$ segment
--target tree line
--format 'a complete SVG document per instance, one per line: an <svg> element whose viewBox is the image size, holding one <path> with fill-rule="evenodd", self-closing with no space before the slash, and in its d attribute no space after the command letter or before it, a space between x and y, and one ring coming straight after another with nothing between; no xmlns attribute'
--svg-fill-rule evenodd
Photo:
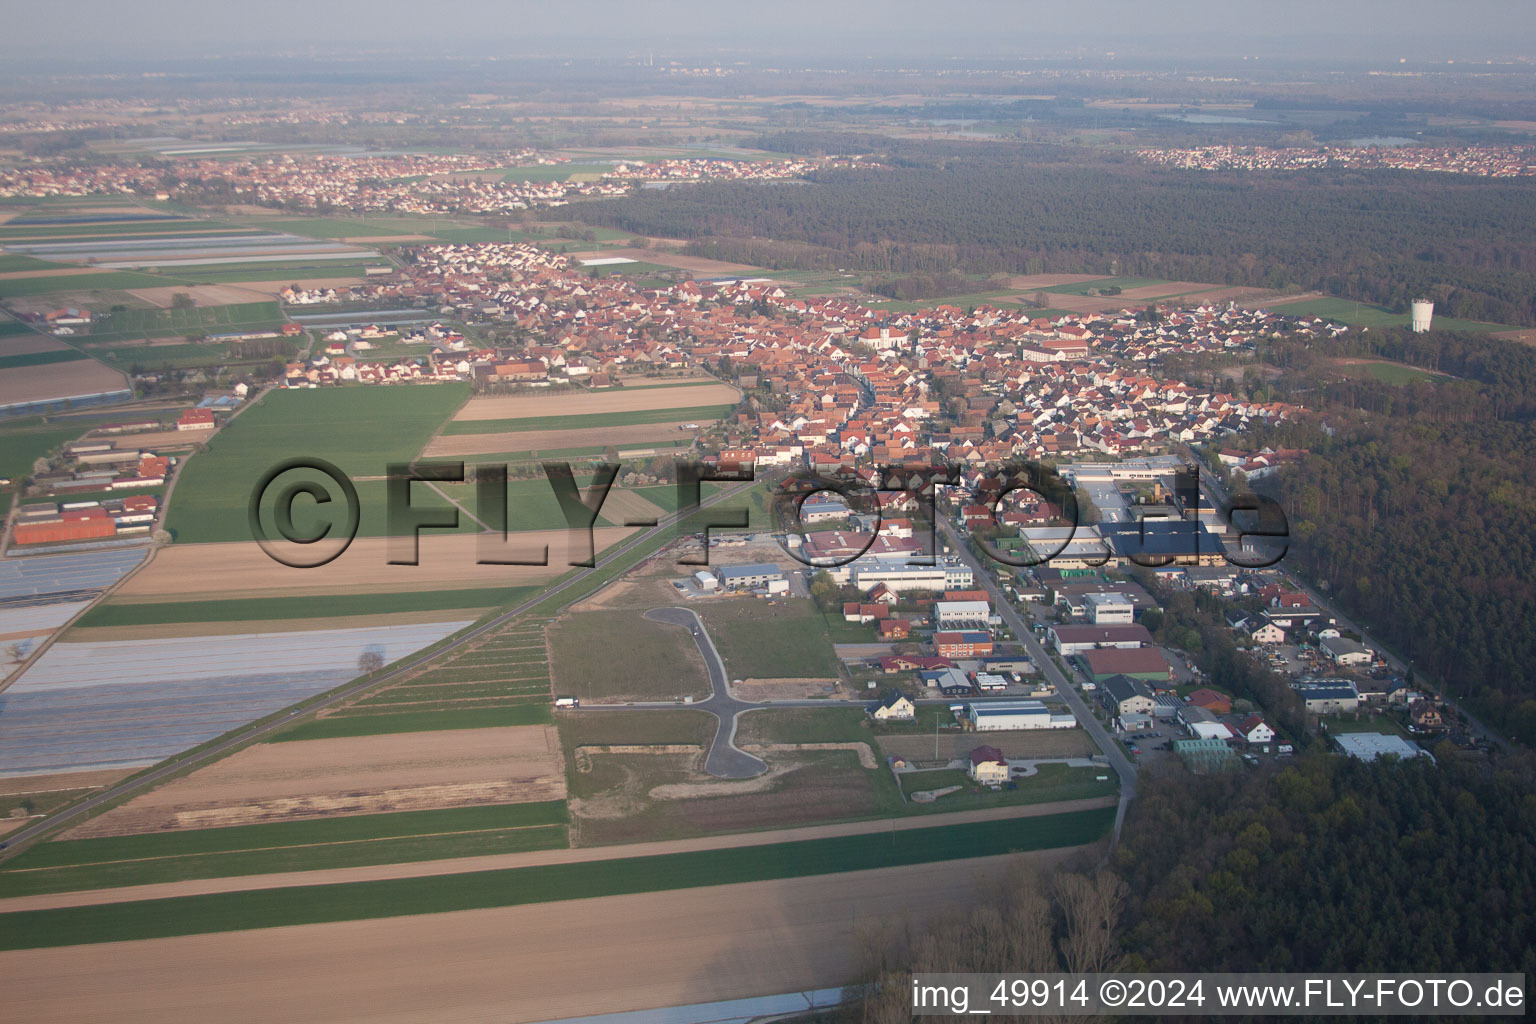
<svg viewBox="0 0 1536 1024"><path fill-rule="evenodd" d="M696 254L780 269L842 269L895 274L1082 273L1130 275L1280 289L1311 289L1400 309L1421 292L1435 297L1441 314L1522 325L1536 324L1536 223L1527 213L1536 203L1536 181L1395 171L1199 172L1149 166L1127 157L1074 148L1004 143L892 143L878 155L881 167L817 172L808 186L752 182L725 182L639 194L573 209L588 222L651 235L687 238Z"/></svg>

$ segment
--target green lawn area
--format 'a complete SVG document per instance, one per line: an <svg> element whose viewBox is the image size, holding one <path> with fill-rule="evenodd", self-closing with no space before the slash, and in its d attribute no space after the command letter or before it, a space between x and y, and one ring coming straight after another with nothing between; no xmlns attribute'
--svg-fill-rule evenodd
<svg viewBox="0 0 1536 1024"><path fill-rule="evenodd" d="M506 173L502 180L506 182L561 182L569 180L572 175L600 175L611 173L614 165L610 163L573 163L549 165L534 165L506 168Z"/></svg>
<svg viewBox="0 0 1536 1024"><path fill-rule="evenodd" d="M840 612L822 613L822 618L830 639L834 643L872 643L879 642L875 623L860 624L846 621Z"/></svg>
<svg viewBox="0 0 1536 1024"><path fill-rule="evenodd" d="M1336 364L1335 368L1345 376L1358 379L1366 378L1393 385L1421 382L1441 381L1450 379L1449 375L1424 370L1401 363L1391 362L1367 362L1350 364Z"/></svg>
<svg viewBox="0 0 1536 1024"><path fill-rule="evenodd" d="M544 802L363 815L75 840L58 840L37 845L6 864L0 875L0 897L287 871L325 869L567 847L565 801Z"/></svg>
<svg viewBox="0 0 1536 1024"><path fill-rule="evenodd" d="M756 599L722 599L696 607L732 678L836 678L842 673L842 666L833 651L823 618L812 603L804 600L782 599L772 602Z"/></svg>
<svg viewBox="0 0 1536 1024"><path fill-rule="evenodd" d="M1286 316L1320 317L1358 327L1380 328L1409 326L1410 316L1408 312L1394 313L1379 307L1340 298L1324 298L1288 303L1276 303L1270 307L1271 311ZM1473 332L1489 332L1515 329L1509 326L1441 316L1437 313L1432 320L1432 328Z"/></svg>
<svg viewBox="0 0 1536 1024"><path fill-rule="evenodd" d="M81 628L200 622L242 622L279 619L317 618L486 608L513 604L539 590L533 587L432 590L419 592L334 594L309 597L247 598L211 601L174 601L143 603L112 601L93 607L77 624Z"/></svg>
<svg viewBox="0 0 1536 1024"><path fill-rule="evenodd" d="M643 619L641 610L620 609L569 614L550 626L550 644L557 691L587 700L648 700L677 698L688 695L705 698L710 690L705 668L689 632L681 628Z"/></svg>
<svg viewBox="0 0 1536 1024"><path fill-rule="evenodd" d="M1372 714L1358 713L1354 715L1337 714L1320 718L1320 725L1326 726L1328 733L1378 733L1388 735L1396 735L1411 741L1414 737L1393 712L1381 714Z"/></svg>
<svg viewBox="0 0 1536 1024"><path fill-rule="evenodd" d="M190 458L183 468L166 524L179 543L250 540L248 504L255 483L274 465L289 458L314 457L327 460L352 477L383 477L389 463L409 463L435 430L464 402L470 392L466 384L443 384L406 387L367 387L271 391L225 426L208 443L208 451ZM363 527L377 535L385 530L384 480L358 482ZM413 506L447 508L446 503L419 484L412 486ZM294 472L282 478L323 480L317 472ZM314 517L314 511L296 507L295 517ZM461 514L461 529L476 528Z"/></svg>
<svg viewBox="0 0 1536 1024"><path fill-rule="evenodd" d="M821 743L866 742L872 745L880 735L932 734L939 723L951 723L954 719L945 706L921 705L914 721L874 724L864 710L861 702L838 706L799 708L768 708L751 711L738 720L737 743ZM868 692L872 701L885 687Z"/></svg>
<svg viewBox="0 0 1536 1024"><path fill-rule="evenodd" d="M259 890L0 914L0 948L33 948L345 920L368 919L563 900L579 893L583 898L778 879L969 858L1085 844L1101 838L1113 823L1113 807L1047 816L653 856L591 861L416 878Z"/></svg>
<svg viewBox="0 0 1536 1024"><path fill-rule="evenodd" d="M578 429L663 423L678 421L697 421L702 423L721 419L735 409L734 405L715 405L593 414L538 416L489 420L462 420L451 422L443 432L452 435Z"/></svg>
<svg viewBox="0 0 1536 1024"><path fill-rule="evenodd" d="M516 725L550 724L552 713L548 703L540 702L480 709L456 708L407 712L370 712L366 710L349 711L302 723L275 736L275 742L460 729L485 728Z"/></svg>
<svg viewBox="0 0 1536 1024"><path fill-rule="evenodd" d="M680 709L676 710L623 710L588 713L584 711L559 717L556 724L568 759L568 775L571 770L569 762L576 747L586 745L663 744L706 744L713 735L716 725L715 717L704 711Z"/></svg>
<svg viewBox="0 0 1536 1024"><path fill-rule="evenodd" d="M1123 276L1112 276L1099 279L1071 284L1063 284L1035 290L1053 294L1086 295L1091 290L1102 290L1116 285L1124 291L1150 286L1172 283L1163 279Z"/></svg>
<svg viewBox="0 0 1536 1024"><path fill-rule="evenodd" d="M1118 792L1117 778L1108 767L1073 767L1062 764L1037 765L1037 774L1015 780L1016 789L993 790L972 781L965 771L949 769L906 773L899 776L903 790L909 796L915 792L960 785L961 791L944 796L930 804L912 804L909 809L915 813L936 813L1113 796ZM1109 776L1105 781L1097 781L1100 775Z"/></svg>

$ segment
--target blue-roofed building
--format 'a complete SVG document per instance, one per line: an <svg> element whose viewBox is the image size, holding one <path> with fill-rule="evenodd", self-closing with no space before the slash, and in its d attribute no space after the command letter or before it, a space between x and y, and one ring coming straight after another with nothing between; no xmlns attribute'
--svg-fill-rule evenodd
<svg viewBox="0 0 1536 1024"><path fill-rule="evenodd" d="M787 584L783 570L773 563L758 563L718 567L715 573L721 584L728 589L740 589L773 588L774 584Z"/></svg>

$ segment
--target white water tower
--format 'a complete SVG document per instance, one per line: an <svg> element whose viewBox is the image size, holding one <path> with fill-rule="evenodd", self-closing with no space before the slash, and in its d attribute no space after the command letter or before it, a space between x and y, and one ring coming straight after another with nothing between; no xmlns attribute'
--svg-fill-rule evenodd
<svg viewBox="0 0 1536 1024"><path fill-rule="evenodd" d="M1425 299L1413 299L1411 305L1411 330L1416 333L1423 333L1430 330L1434 306L1432 301Z"/></svg>

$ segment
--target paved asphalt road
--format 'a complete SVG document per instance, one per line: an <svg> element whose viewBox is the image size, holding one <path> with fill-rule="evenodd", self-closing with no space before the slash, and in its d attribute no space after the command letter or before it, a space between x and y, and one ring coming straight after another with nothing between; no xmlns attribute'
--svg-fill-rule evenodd
<svg viewBox="0 0 1536 1024"><path fill-rule="evenodd" d="M606 565L669 531L684 514L675 512L662 518L656 527L638 534L602 555L596 568L582 570L564 582L543 591L488 622L457 636L449 646L424 654L409 656L370 678L360 681L279 719L251 725L231 733L204 750L170 759L142 774L126 779L78 803L60 810L5 837L0 861L15 855L32 838L89 813L93 809L149 787L187 769L212 762L233 749L276 732L313 713L337 705L414 670L460 646L504 626L548 598L574 590L572 602L588 594L581 586ZM749 481L702 500L701 507L708 507L726 500L753 486ZM733 715L731 735L735 732Z"/></svg>
<svg viewBox="0 0 1536 1024"><path fill-rule="evenodd" d="M644 618L689 629L708 669L712 692L708 699L688 706L707 711L717 717L717 729L704 763L705 772L718 777L737 779L753 777L767 770L767 765L762 760L739 749L734 743L738 714L762 704L738 700L731 692L723 661L697 614L690 609L673 607L648 610Z"/></svg>
<svg viewBox="0 0 1536 1024"><path fill-rule="evenodd" d="M1079 722L1103 752L1119 777L1120 796L1115 825L1115 835L1118 839L1128 805L1136 793L1137 770L1122 747L1108 732L1094 715L1075 686L1067 679L1039 643L1029 625L1005 597L992 574L991 569L972 553L949 521L941 518L941 528L954 552L972 568L976 578L987 590L998 613L1012 630L1073 712Z"/></svg>
<svg viewBox="0 0 1536 1024"><path fill-rule="evenodd" d="M1283 561L1273 569L1283 574L1296 589L1306 594L1314 605L1333 618L1338 626L1359 634L1364 645L1381 654L1389 667L1400 675L1406 675L1409 665L1372 638L1362 626L1341 613L1318 591L1284 568ZM1196 461L1205 497L1218 509L1226 509L1229 496L1212 471L1192 449L1187 454ZM1466 717L1471 734L1476 738L1486 739L1502 750L1508 750L1506 738L1501 736L1467 711L1446 694L1443 687L1436 687L1439 697Z"/></svg>

